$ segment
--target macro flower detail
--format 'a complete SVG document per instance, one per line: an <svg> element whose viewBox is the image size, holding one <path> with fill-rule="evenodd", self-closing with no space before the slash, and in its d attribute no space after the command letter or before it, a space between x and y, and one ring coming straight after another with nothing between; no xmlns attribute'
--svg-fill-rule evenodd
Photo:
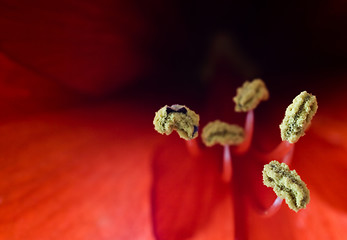
<svg viewBox="0 0 347 240"><path fill-rule="evenodd" d="M347 52L345 23L347 18L345 1L302 2L299 7L295 2L273 2L262 6L252 1L202 1L196 2L164 1L75 0L47 1L43 0L23 1L3 0L0 9L0 107L1 111L0 138L1 157L0 178L0 239L9 240L63 239L68 240L191 240L345 240L347 225L347 112L344 104L347 100L347 81L345 56ZM274 159L294 169L309 188L310 200L306 208L295 212L268 187L263 184L262 173L264 166ZM319 112L306 130L305 137L294 143L282 138L279 129L287 107L302 89L319 97ZM187 108L169 106L175 103L183 103L201 116L200 122L185 141L176 132L168 135L153 131L153 114L169 102L167 114L185 115ZM236 112L233 97L245 79L251 82L257 75L264 79L271 93L271 101L261 102L256 109ZM238 145L218 144L208 148L198 136L202 136L203 127L216 119L243 127L244 141Z"/></svg>
<svg viewBox="0 0 347 240"><path fill-rule="evenodd" d="M309 191L305 184L295 170L290 171L289 167L284 163L280 163L277 161L271 161L270 163L265 165L263 171L263 181L265 186L273 188L278 197L284 198L289 207L296 212L301 209L306 208L306 205L309 203L310 197Z"/></svg>
<svg viewBox="0 0 347 240"><path fill-rule="evenodd" d="M155 128L159 133L169 135L175 130L176 130L180 137L186 140L189 140L198 137L199 115L185 106L176 104L171 106L165 106L160 109L156 112L155 117L153 121Z"/></svg>
<svg viewBox="0 0 347 240"><path fill-rule="evenodd" d="M209 221L209 217L214 208L219 205L223 198L218 196L224 196L230 194L235 198L233 203L235 228L234 237L238 239L248 239L247 220L244 215L247 200L251 202L251 209L260 217L270 218L279 212L284 198L290 208L296 212L300 209L305 208L310 199L309 191L304 183L295 171L290 171L288 165L292 162L294 150L294 143L284 140L277 145L272 151L265 152L259 151L257 147L253 147L254 123L254 108L263 100L268 99L269 94L263 81L256 78L252 83L247 82L237 91L238 97L234 97L234 101L238 99L242 99L243 104L239 104L246 113L244 121L244 127L219 120L212 121L205 125L202 131L201 138L184 138L189 141L178 142L171 137L158 150L154 155L153 164L154 179L153 183L152 200L153 225L155 236L160 240L186 239L195 231L198 226ZM191 110L181 105L174 105L170 107L166 106L158 111L153 122L157 131L158 126L165 126L169 121L173 129L177 130L181 128L179 122ZM273 187L277 195L266 193L268 199L266 205L253 187L262 188L261 184ZM178 214L191 214L190 218L186 217L173 225L169 224L176 221L174 217ZM168 114L179 118L168 121ZM264 183L254 176L261 176L263 172ZM218 148L213 145L222 145L223 151ZM314 114L307 118L308 125ZM279 162L273 161L269 163L272 159L279 159ZM225 186L232 186L232 192Z"/></svg>

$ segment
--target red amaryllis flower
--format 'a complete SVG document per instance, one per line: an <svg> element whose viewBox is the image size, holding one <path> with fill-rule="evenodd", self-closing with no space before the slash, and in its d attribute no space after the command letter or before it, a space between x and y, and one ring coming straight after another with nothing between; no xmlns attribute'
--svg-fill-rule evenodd
<svg viewBox="0 0 347 240"><path fill-rule="evenodd" d="M169 102L187 104L201 114L203 126L207 121L220 118L241 123L245 116L233 114L231 97L241 81L223 70L219 70L205 78L209 80L209 89L196 80L188 84L184 76L193 77L192 70L199 62L207 43L199 41L210 34L219 20L210 19L208 12L219 19L222 8L202 2L196 17L204 26L191 31L193 25L191 6L179 6L173 3L163 6L158 3L121 3L117 1L67 1L53 2L37 1L25 2L1 1L0 16L1 33L0 52L1 143L0 166L0 239L231 239L235 237L255 239L281 238L286 239L343 239L346 224L345 185L346 156L345 121L347 117L343 109L345 86L322 86L312 81L307 90L315 93L319 99L320 109L309 132L296 146L292 165L306 182L311 191L311 201L307 208L295 214L284 206L273 216L264 218L255 211L256 207L269 205L274 198L274 194L261 185L260 175L261 165L257 165L249 155L233 159L233 179L227 183L221 181L222 150L217 148L206 149L190 155L184 142L175 136L163 137L154 132L152 122L154 112L160 106ZM256 124L253 147L265 150L273 148L279 141L278 126L285 107L301 87L283 87L270 79L271 101L255 111ZM247 8L237 3L237 8L230 8L235 20L239 20ZM151 74L158 81L150 81L145 76L153 60L157 74ZM223 21L222 30L236 26ZM326 82L339 82L330 77L320 77ZM286 56L298 45L294 44L284 52ZM300 83L303 78L299 80L287 79L287 83ZM170 79L173 72L184 79ZM339 51L342 46L337 38L335 46ZM286 28L279 33L280 38L286 38L285 34ZM236 61L232 66L249 66ZM233 50L221 47L220 52L228 52ZM289 89L287 93L271 91ZM266 19L262 23L268 24L273 21ZM257 33L256 29L249 26L253 33ZM272 57L277 56L274 52L268 52ZM289 66L290 60L281 65ZM183 82L187 88L181 88Z"/></svg>

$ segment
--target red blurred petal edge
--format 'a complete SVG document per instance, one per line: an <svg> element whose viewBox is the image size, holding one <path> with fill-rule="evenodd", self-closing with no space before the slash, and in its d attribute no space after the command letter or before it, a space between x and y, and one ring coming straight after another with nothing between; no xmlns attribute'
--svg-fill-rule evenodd
<svg viewBox="0 0 347 240"><path fill-rule="evenodd" d="M140 6L132 1L111 1L107 0L93 1L52 1L36 0L28 2L22 1L3 0L0 4L0 26L1 30L0 37L0 51L11 57L15 61L29 68L39 72L44 77L86 94L99 95L111 92L127 83L135 81L137 77L143 75L151 64L147 54L151 30L147 20Z"/></svg>
<svg viewBox="0 0 347 240"><path fill-rule="evenodd" d="M19 64L0 52L0 107L2 115L1 121L3 121L5 116L8 117L18 117L18 115L23 115L49 109L52 110L63 107L66 107L74 103L78 102L81 97L65 88L61 84L45 79L36 72L29 69Z"/></svg>
<svg viewBox="0 0 347 240"><path fill-rule="evenodd" d="M202 239L228 239L232 238L233 219L232 215L230 193L230 186L221 182L221 162L222 156L217 154L214 150L203 148L198 155L191 155L187 149L185 141L172 134L175 136L169 136L165 143L157 149L152 163L153 175L152 202L152 209L154 233L156 239L163 240ZM207 229L212 226L212 233Z"/></svg>

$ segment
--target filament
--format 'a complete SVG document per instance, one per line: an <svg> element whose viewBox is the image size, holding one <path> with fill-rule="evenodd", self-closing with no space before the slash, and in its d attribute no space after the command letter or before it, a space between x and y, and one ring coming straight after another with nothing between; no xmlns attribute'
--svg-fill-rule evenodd
<svg viewBox="0 0 347 240"><path fill-rule="evenodd" d="M254 125L254 112L255 111L251 110L247 112L247 114L245 122L245 138L243 142L235 148L233 152L237 154L242 154L248 151L249 148L251 144L253 135Z"/></svg>
<svg viewBox="0 0 347 240"><path fill-rule="evenodd" d="M185 141L186 142L186 146L188 151L191 156L197 156L199 154L200 150L199 144L198 143L196 139L193 139Z"/></svg>
<svg viewBox="0 0 347 240"><path fill-rule="evenodd" d="M268 160L273 160L277 159L287 163L288 162L290 162L293 154L294 148L294 144L290 143L286 141L282 141L275 149L270 152L266 153L262 153L258 152L255 153L256 155L262 162L267 163L270 161Z"/></svg>
<svg viewBox="0 0 347 240"><path fill-rule="evenodd" d="M283 157L282 162L288 164L286 165L290 165L291 164L294 152L294 144L290 144L292 145L287 154Z"/></svg>
<svg viewBox="0 0 347 240"><path fill-rule="evenodd" d="M224 145L223 158L223 164L222 177L223 181L228 182L232 181L231 180L232 174L232 159L230 151L229 145Z"/></svg>
<svg viewBox="0 0 347 240"><path fill-rule="evenodd" d="M281 206L283 201L284 200L279 197L277 197L269 208L265 209L261 211L260 212L261 215L265 217L270 217L274 215L276 213L277 213Z"/></svg>

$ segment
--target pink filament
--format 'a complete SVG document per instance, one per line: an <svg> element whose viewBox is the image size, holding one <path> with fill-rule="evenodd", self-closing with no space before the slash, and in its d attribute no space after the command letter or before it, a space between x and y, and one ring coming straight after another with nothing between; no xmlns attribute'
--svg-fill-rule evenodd
<svg viewBox="0 0 347 240"><path fill-rule="evenodd" d="M270 217L274 215L276 213L277 213L281 206L283 201L284 200L279 197L277 197L269 208L265 209L259 213L261 214L261 215L265 217Z"/></svg>
<svg viewBox="0 0 347 240"><path fill-rule="evenodd" d="M272 160L277 160L281 162L286 162L287 164L291 162L291 159L293 154L294 148L294 144L290 143L286 141L282 141L275 149L270 152L266 153L261 153L257 152L256 155L262 162L267 163Z"/></svg>
<svg viewBox="0 0 347 240"><path fill-rule="evenodd" d="M232 173L232 159L231 157L229 145L224 145L223 158L223 167L222 178L224 182L229 182L231 181Z"/></svg>
<svg viewBox="0 0 347 240"><path fill-rule="evenodd" d="M186 142L186 146L189 153L193 156L197 156L199 154L200 150L198 143L196 139L192 139L190 140L184 142Z"/></svg>
<svg viewBox="0 0 347 240"><path fill-rule="evenodd" d="M255 111L251 110L247 112L247 114L245 122L245 128L244 126L245 132L245 138L242 144L241 144L234 149L234 152L237 154L242 154L248 151L252 141L254 126L254 112Z"/></svg>
<svg viewBox="0 0 347 240"><path fill-rule="evenodd" d="M292 161L292 159L294 152L294 144L291 144L291 146L287 154L282 158L282 162L288 164L286 165L290 165Z"/></svg>

